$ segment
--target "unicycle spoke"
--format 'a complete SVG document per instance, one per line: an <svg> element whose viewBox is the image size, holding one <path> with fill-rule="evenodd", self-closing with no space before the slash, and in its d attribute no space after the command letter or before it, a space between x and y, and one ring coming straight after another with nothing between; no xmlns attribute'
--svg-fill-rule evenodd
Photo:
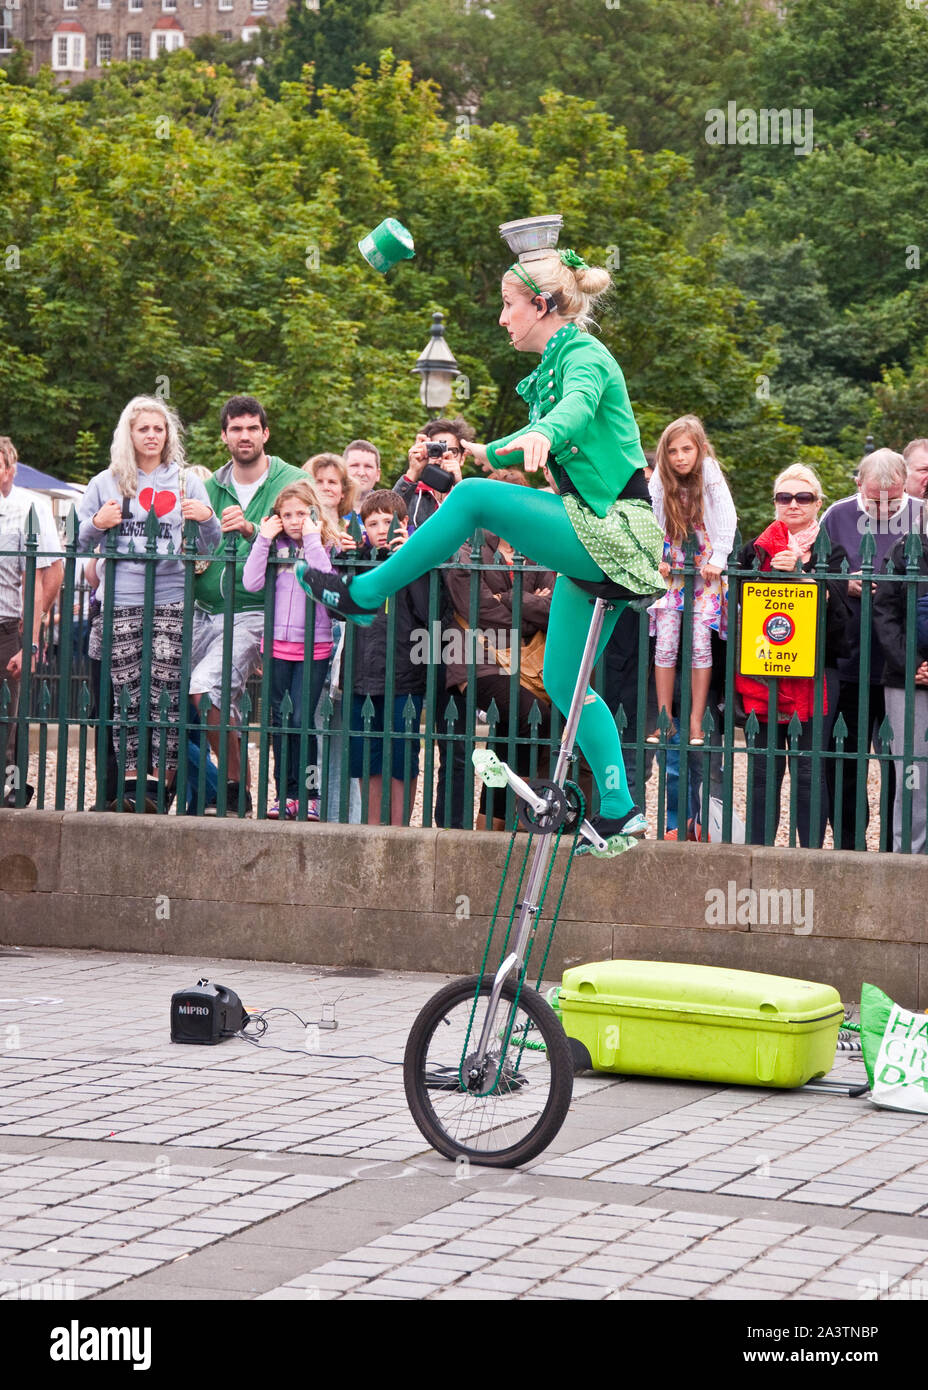
<svg viewBox="0 0 928 1390"><path fill-rule="evenodd" d="M412 1116L430 1144L448 1157L464 1156L489 1166L511 1166L528 1161L548 1145L561 1126L571 1098L573 1066L568 1041L550 1006L532 989L523 987L512 1019L515 986L507 982L493 1023L487 1056L478 1057L477 1046L486 1018L491 982L483 981L475 1002L476 978L453 982L427 1003L414 1024L407 1047L404 1076Z"/></svg>

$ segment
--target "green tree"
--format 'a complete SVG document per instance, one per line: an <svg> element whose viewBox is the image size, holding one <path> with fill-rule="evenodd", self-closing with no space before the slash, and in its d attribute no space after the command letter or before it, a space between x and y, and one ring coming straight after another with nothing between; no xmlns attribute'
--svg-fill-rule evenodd
<svg viewBox="0 0 928 1390"><path fill-rule="evenodd" d="M267 50L265 64L259 72L259 81L263 89L273 96L279 95L282 82L299 81L304 65L313 65L319 85L347 87L353 83L356 68L361 65L376 66L378 49L369 32L369 20L382 7L383 0L291 0L285 23L276 32Z"/></svg>

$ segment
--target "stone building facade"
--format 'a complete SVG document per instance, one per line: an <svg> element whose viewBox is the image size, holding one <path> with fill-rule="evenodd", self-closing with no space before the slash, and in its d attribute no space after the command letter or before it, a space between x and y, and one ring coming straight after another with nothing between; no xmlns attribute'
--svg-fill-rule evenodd
<svg viewBox="0 0 928 1390"><path fill-rule="evenodd" d="M32 52L34 71L47 63L61 82L75 83L87 77L98 77L109 62L150 58L185 45L192 37L210 33L231 41L252 36L262 24L277 25L285 19L289 0L0 0L0 60L18 38Z"/></svg>

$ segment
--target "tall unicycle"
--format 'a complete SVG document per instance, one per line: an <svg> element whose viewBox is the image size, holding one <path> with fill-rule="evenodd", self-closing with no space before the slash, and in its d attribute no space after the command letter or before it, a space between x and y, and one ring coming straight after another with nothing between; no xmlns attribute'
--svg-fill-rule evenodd
<svg viewBox="0 0 928 1390"><path fill-rule="evenodd" d="M553 779L527 782L487 749L474 752L474 763L487 786L514 788L520 823L530 832L522 856L514 855L517 837L513 832L479 974L449 983L428 1001L413 1024L404 1056L404 1086L412 1117L426 1140L442 1155L494 1167L513 1167L535 1158L557 1136L567 1114L572 1096L574 1063L569 1041L554 1010L526 979L529 957L539 935L545 943L535 985L540 986L574 855L580 840L603 852L607 844L584 816L584 800L578 787L567 779L583 700L586 695L608 600L597 598ZM545 913L545 904L562 840L561 875L554 908ZM497 924L505 928L497 969L487 968ZM507 883L511 889L511 906L503 906Z"/></svg>

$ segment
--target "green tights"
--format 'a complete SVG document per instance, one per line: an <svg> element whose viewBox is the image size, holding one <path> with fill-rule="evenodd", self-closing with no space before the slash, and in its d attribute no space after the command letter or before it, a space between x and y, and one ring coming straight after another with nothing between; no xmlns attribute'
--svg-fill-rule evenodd
<svg viewBox="0 0 928 1390"><path fill-rule="evenodd" d="M577 538L560 498L554 494L489 479L469 479L455 486L432 518L422 525L396 553L379 566L352 579L351 597L362 606L378 609L391 594L453 556L478 527L505 538L517 551L558 574L552 599L547 634L543 677L545 686L555 705L566 715L571 702L592 615L592 597L567 577L594 581L602 579L602 571ZM616 723L604 701L590 690L581 713L576 739L594 774L600 794L600 814L617 819L626 815L632 806ZM619 602L605 616L597 654L598 660L625 605Z"/></svg>

